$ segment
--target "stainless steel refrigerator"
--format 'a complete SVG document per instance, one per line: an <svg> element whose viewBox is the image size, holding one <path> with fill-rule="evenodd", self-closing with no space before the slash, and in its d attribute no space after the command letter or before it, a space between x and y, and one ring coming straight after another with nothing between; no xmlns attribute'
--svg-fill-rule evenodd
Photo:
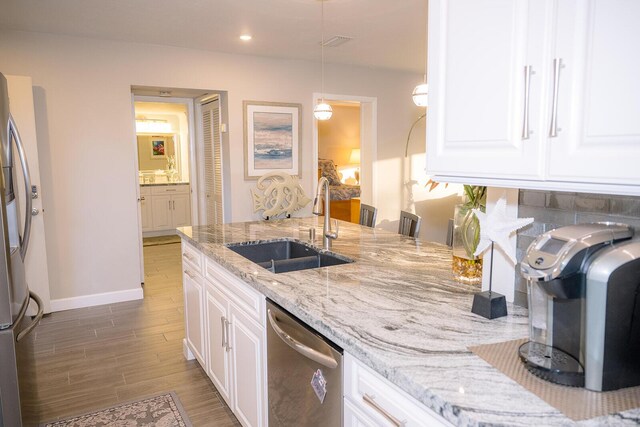
<svg viewBox="0 0 640 427"><path fill-rule="evenodd" d="M17 427L37 424L30 415L36 403L28 395L31 390L25 383L29 381L33 387L33 378L27 378L35 372L29 363L33 358L31 343L33 336L29 334L37 325L42 317L42 303L37 295L29 291L25 278L25 266L24 262L28 247L31 224L31 186L27 162L21 140L10 110L6 78L0 73L0 164L2 171L0 182L0 427ZM25 314L31 299L38 305L37 316L31 318ZM18 199L17 185L24 185L25 200L21 202Z"/></svg>

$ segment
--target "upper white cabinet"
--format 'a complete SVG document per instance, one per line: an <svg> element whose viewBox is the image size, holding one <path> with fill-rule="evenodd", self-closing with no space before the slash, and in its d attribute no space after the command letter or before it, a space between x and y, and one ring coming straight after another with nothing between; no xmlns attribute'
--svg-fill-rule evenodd
<svg viewBox="0 0 640 427"><path fill-rule="evenodd" d="M640 39L640 2L629 0L431 0L429 4L429 62L430 105L428 109L427 146L427 172L442 181L536 188L588 190L626 194L640 194L640 123L640 82L640 50L634 49L630 43Z"/></svg>

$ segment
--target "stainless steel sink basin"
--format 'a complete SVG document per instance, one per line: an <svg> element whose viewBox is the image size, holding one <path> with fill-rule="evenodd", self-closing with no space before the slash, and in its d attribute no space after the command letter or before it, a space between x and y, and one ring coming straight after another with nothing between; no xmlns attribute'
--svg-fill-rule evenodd
<svg viewBox="0 0 640 427"><path fill-rule="evenodd" d="M337 254L321 250L309 245L293 240L280 240L276 241L251 242L243 243L233 243L225 245L231 250L259 265L275 273L281 273L343 264L353 262L353 260Z"/></svg>

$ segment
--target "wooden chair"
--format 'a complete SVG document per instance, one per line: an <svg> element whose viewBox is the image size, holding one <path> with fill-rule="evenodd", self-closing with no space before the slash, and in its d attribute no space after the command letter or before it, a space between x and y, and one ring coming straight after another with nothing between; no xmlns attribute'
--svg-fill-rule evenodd
<svg viewBox="0 0 640 427"><path fill-rule="evenodd" d="M361 203L360 208L359 224L370 227L374 227L376 219L377 212L377 208L366 204Z"/></svg>
<svg viewBox="0 0 640 427"><path fill-rule="evenodd" d="M398 233L407 236L416 238L418 235L421 223L421 217L411 213L405 211L401 211Z"/></svg>

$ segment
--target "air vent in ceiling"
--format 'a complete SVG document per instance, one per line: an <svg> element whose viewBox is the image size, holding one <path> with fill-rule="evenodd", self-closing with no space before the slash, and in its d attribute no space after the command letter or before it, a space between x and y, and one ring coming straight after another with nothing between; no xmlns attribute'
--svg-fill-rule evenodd
<svg viewBox="0 0 640 427"><path fill-rule="evenodd" d="M336 35L329 38L324 41L324 46L327 47L336 47L348 42L352 40L354 38L352 37L341 35Z"/></svg>

